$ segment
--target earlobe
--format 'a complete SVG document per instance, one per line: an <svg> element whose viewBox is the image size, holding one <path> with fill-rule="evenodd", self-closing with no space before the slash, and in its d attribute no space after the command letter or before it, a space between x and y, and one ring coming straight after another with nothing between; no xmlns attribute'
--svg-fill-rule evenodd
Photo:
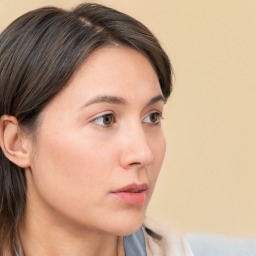
<svg viewBox="0 0 256 256"><path fill-rule="evenodd" d="M23 168L26 168L30 166L30 150L28 146L28 143L25 142L26 138L22 136L22 135L19 128L19 124L17 120L14 116L3 115L0 120L0 145L3 152L8 159L17 165Z"/></svg>

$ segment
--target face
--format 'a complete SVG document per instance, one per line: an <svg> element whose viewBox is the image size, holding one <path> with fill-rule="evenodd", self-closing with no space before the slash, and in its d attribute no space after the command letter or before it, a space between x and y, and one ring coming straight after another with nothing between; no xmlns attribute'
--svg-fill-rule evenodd
<svg viewBox="0 0 256 256"><path fill-rule="evenodd" d="M106 47L93 52L74 75L67 87L50 102L41 114L41 118L31 156L31 168L27 172L29 205L33 200L34 208L40 215L46 215L60 225L64 223L74 227L113 234L125 235L136 231L142 224L147 206L153 191L164 156L165 150L165 141L161 127L161 120L164 102L157 76L148 60L144 56L132 49L124 47Z"/></svg>

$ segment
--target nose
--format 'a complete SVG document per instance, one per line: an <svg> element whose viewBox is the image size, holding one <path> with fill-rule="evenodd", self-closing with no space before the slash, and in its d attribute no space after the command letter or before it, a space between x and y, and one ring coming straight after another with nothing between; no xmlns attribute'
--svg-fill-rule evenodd
<svg viewBox="0 0 256 256"><path fill-rule="evenodd" d="M148 137L144 131L142 126L139 124L136 125L132 125L132 127L127 128L123 135L122 134L123 138L121 142L121 148L122 150L120 160L120 165L124 168L126 169L131 167L135 165L139 167L147 167L152 163L153 159L153 153L150 146L148 142L149 138Z"/></svg>

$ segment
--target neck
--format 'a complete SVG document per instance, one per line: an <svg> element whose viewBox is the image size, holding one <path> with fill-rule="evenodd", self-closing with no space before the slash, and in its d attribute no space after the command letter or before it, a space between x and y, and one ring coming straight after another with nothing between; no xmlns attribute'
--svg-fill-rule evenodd
<svg viewBox="0 0 256 256"><path fill-rule="evenodd" d="M94 256L98 255L111 256L124 256L123 238L112 235L101 234L97 232L92 232L87 231L81 232L74 234L74 230L64 227L60 228L52 225L46 225L42 226L38 224L34 226L32 221L30 220L29 225L27 221L21 226L20 231L20 240L24 253L24 255L29 256L35 256L33 255L41 256L45 255L50 256L76 256L78 255L83 256L87 255Z"/></svg>

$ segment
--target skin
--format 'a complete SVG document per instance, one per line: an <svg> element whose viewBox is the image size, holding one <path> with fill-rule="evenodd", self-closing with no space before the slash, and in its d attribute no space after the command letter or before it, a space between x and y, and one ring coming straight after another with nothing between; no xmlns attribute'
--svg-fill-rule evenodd
<svg viewBox="0 0 256 256"><path fill-rule="evenodd" d="M142 225L146 209L151 196L161 167L165 152L165 140L161 126L161 115L164 104L158 78L149 61L141 53L126 47L106 47L93 52L74 75L68 84L46 107L41 114L38 128L32 140L29 136L30 154L29 166L26 170L28 189L28 202L24 222L19 231L23 248L26 256L39 255L115 255L119 246L119 255L124 255L122 240L118 238L136 231ZM112 195L112 191L132 183L140 184L146 183L149 187L146 193L146 201L140 205L130 205Z"/></svg>

